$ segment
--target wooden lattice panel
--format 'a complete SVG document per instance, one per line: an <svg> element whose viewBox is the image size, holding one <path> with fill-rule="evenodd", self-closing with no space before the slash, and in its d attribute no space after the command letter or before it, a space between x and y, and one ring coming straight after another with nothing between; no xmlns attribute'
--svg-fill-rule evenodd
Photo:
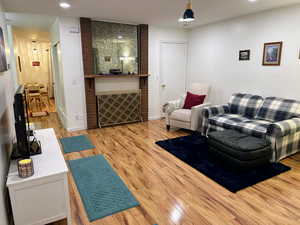
<svg viewBox="0 0 300 225"><path fill-rule="evenodd" d="M136 90L132 91L112 92L97 92L98 114L98 121L99 127L102 127L114 125L127 123L140 122L141 120L141 95L140 90Z"/></svg>

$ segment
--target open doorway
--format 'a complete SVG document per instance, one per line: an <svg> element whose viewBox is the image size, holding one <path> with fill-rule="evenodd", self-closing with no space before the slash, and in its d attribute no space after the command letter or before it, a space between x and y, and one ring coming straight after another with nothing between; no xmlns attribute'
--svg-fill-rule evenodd
<svg viewBox="0 0 300 225"><path fill-rule="evenodd" d="M53 78L51 49L50 32L49 32L52 21L51 17L26 14L12 13L7 13L6 17L11 22L15 60L16 60L18 83L24 85L25 88L27 104L29 109L29 115L32 117L42 117L47 116L51 113L56 112L54 88L54 78Z"/></svg>
<svg viewBox="0 0 300 225"><path fill-rule="evenodd" d="M55 112L55 101L53 91L53 75L51 67L51 62L49 33L45 31L12 27L13 35L14 39L15 55L17 63L18 79L19 83L25 87L29 112L32 117L45 116L52 112Z"/></svg>

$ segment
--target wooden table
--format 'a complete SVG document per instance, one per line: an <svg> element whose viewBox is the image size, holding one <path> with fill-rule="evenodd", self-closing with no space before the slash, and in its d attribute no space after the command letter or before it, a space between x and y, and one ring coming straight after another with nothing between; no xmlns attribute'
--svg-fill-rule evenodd
<svg viewBox="0 0 300 225"><path fill-rule="evenodd" d="M45 85L43 84L26 84L25 83L24 88L27 89L31 86L39 86L40 90L41 89L45 88Z"/></svg>

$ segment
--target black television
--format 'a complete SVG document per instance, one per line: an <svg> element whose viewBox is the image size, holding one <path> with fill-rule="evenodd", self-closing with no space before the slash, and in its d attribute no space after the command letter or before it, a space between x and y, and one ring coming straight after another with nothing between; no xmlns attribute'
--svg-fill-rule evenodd
<svg viewBox="0 0 300 225"><path fill-rule="evenodd" d="M21 84L17 90L14 96L14 101L13 108L14 106L15 126L16 136L17 142L14 149L12 156L13 159L24 158L28 158L32 155L41 154L41 147L40 143L34 136L34 132L30 129L28 108L26 98L26 93L24 88Z"/></svg>
<svg viewBox="0 0 300 225"><path fill-rule="evenodd" d="M13 158L29 158L30 156L30 135L28 131L29 131L29 121L28 110L27 105L25 99L25 93L24 86L20 85L17 90L14 96L14 103L13 103L15 122L15 126L16 138L17 142L14 151L12 155Z"/></svg>

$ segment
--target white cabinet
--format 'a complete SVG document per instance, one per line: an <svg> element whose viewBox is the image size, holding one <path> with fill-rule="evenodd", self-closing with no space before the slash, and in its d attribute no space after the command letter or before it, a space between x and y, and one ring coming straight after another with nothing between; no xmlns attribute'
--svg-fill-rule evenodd
<svg viewBox="0 0 300 225"><path fill-rule="evenodd" d="M71 225L70 203L68 181L68 169L61 151L60 146L56 137L53 129L43 129L41 130L36 130L35 133L36 138L41 142L42 154L38 155L32 157L34 165L34 175L28 178L23 179L18 176L17 166L15 161L12 162L10 168L7 181L7 186L9 190L15 225L43 225L66 218L68 221L68 225Z"/></svg>

